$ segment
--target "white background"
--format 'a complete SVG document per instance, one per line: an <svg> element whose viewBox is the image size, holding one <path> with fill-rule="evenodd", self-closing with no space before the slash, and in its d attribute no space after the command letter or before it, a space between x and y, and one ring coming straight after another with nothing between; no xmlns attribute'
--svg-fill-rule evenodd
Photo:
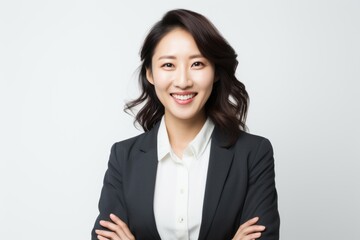
<svg viewBox="0 0 360 240"><path fill-rule="evenodd" d="M108 0L28 1L0 0L0 239L90 239L90 232L98 212L97 205L111 145L115 142L139 134L132 124L132 117L122 112L124 102L137 96L136 68L140 65L138 54L141 44L149 29L168 10L175 8L187 8L202 13L214 23L239 54L238 78L246 84L251 99L248 124L251 133L265 136L272 141L275 152L277 189L278 187L282 239L359 239L360 139L359 117L360 45L360 2L356 0L282 0L216 1L120 1Z"/></svg>

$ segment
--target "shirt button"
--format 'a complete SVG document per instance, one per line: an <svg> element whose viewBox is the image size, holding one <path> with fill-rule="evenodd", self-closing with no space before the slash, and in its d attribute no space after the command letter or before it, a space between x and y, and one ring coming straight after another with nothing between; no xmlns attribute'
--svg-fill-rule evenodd
<svg viewBox="0 0 360 240"><path fill-rule="evenodd" d="M184 220L181 216L179 219L179 223L183 223Z"/></svg>
<svg viewBox="0 0 360 240"><path fill-rule="evenodd" d="M182 187L180 190L181 195L182 194L184 193L184 189Z"/></svg>

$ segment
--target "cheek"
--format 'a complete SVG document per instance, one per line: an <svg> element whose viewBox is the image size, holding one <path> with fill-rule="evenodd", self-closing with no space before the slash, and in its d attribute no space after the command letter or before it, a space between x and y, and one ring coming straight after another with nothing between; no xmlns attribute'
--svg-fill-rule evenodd
<svg viewBox="0 0 360 240"><path fill-rule="evenodd" d="M206 91L206 101L207 101L211 94L213 89L213 84L211 84L207 86Z"/></svg>
<svg viewBox="0 0 360 240"><path fill-rule="evenodd" d="M166 96L168 95L168 89L170 85L169 82L169 77L162 73L154 73L153 77L154 81L154 86L156 95L162 104L164 105L166 100Z"/></svg>
<svg viewBox="0 0 360 240"><path fill-rule="evenodd" d="M171 75L169 73L162 71L158 71L160 72L154 72L154 85L158 92L159 91L166 90L171 83Z"/></svg>
<svg viewBox="0 0 360 240"><path fill-rule="evenodd" d="M199 87L203 90L207 92L211 92L213 87L214 81L214 76L213 72L205 72L203 73L202 73L197 76L196 76L198 84Z"/></svg>

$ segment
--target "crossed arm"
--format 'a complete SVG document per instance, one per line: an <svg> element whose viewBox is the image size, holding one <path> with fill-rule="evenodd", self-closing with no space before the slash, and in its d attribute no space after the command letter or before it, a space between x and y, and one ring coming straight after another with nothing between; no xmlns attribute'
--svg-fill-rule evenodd
<svg viewBox="0 0 360 240"><path fill-rule="evenodd" d="M119 218L115 214L110 214L110 219L113 221L107 221L101 220L100 225L109 230L95 230L98 240L135 240L134 235L130 231L126 223L125 223ZM259 225L256 224L259 219L260 218L256 217L249 220L240 226L232 240L253 240L257 239L261 236L261 232L265 230L265 226Z"/></svg>

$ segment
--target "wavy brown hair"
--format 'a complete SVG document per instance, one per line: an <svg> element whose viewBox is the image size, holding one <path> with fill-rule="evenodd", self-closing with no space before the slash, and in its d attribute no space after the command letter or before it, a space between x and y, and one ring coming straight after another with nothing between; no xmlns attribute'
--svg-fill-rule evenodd
<svg viewBox="0 0 360 240"><path fill-rule="evenodd" d="M144 41L140 54L142 63L140 67L139 80L141 91L140 96L134 100L127 103L124 109L126 112L139 105L144 104L135 116L135 122L139 123L145 131L150 130L156 123L160 121L164 113L164 108L156 95L154 87L146 78L146 69L151 69L152 65L151 61L156 47L160 40L168 33L175 28L182 28L190 33L193 37L202 55L214 64L216 81L211 94L205 105L205 111L207 115L228 137L228 146L234 143L242 130L246 130L245 124L249 101L249 97L244 85L236 78L235 73L238 64L236 52L222 36L213 24L204 16L192 11L182 9L178 9L167 12L160 21L155 24L150 31Z"/></svg>

